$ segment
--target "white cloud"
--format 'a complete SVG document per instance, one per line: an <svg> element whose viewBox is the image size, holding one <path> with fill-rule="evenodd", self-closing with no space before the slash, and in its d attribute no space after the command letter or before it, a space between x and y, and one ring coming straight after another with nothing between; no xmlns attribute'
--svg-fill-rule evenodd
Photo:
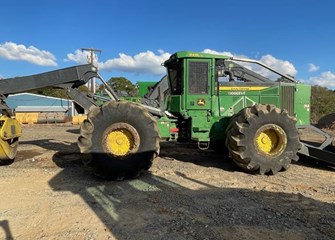
<svg viewBox="0 0 335 240"><path fill-rule="evenodd" d="M137 74L146 73L157 75L164 74L166 71L164 67L160 65L172 55L162 50L158 50L158 55L151 51L142 52L132 56L122 53L120 53L118 58L110 59L104 62L97 61L94 63L98 66L99 70L112 71L132 72ZM67 61L73 61L80 64L87 63L87 59L88 53L80 51L81 50L76 50L74 54L73 53L67 54Z"/></svg>
<svg viewBox="0 0 335 240"><path fill-rule="evenodd" d="M297 71L293 64L288 61L279 59L276 58L271 55L267 54L267 55L262 56L259 61L272 68L284 74L290 75L291 76L295 76L297 73ZM258 73L271 78L273 74L273 73L263 68L259 68L259 69ZM258 70L256 69L255 69L256 71Z"/></svg>
<svg viewBox="0 0 335 240"><path fill-rule="evenodd" d="M201 52L211 54L222 55L229 56L231 57L235 55L230 52L225 52L227 51L221 52L220 52L213 50L209 49L205 49Z"/></svg>
<svg viewBox="0 0 335 240"><path fill-rule="evenodd" d="M67 59L63 59L66 61L71 61L75 62L79 64L87 64L89 62L90 58L90 53L86 51L82 51L77 49L75 52L76 53L71 53L67 54ZM94 64L97 64L98 57L96 55L94 59Z"/></svg>
<svg viewBox="0 0 335 240"><path fill-rule="evenodd" d="M310 72L314 72L318 71L320 67L312 63L309 63L308 66L308 71Z"/></svg>
<svg viewBox="0 0 335 240"><path fill-rule="evenodd" d="M157 55L151 51L148 51L139 53L134 56L130 56L123 53L120 53L118 58L108 60L105 62L98 65L100 69L103 69L109 71L114 69L119 71L132 72L139 74L140 73L149 73L157 75L164 74L166 70L161 64L170 57L171 54L160 50Z"/></svg>
<svg viewBox="0 0 335 240"><path fill-rule="evenodd" d="M329 71L321 73L319 76L313 77L312 77L308 80L304 82L306 82L312 85L318 85L320 86L329 88L334 89L335 87L335 74L330 71Z"/></svg>
<svg viewBox="0 0 335 240"><path fill-rule="evenodd" d="M25 45L13 43L14 42L6 42L2 44L0 44L0 57L10 60L20 60L29 62L37 65L44 66L57 66L56 60L55 56L51 53L47 51L43 50L39 50L39 49L33 46L26 47Z"/></svg>

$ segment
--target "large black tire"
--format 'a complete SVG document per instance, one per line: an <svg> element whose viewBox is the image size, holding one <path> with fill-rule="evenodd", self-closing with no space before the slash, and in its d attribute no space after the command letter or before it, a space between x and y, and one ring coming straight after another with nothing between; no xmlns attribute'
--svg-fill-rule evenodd
<svg viewBox="0 0 335 240"><path fill-rule="evenodd" d="M105 104L100 108L97 108L89 112L87 119L82 123L78 143L84 164L94 168L96 174L100 177L115 180L122 180L125 178L134 178L140 175L143 171L147 170L151 167L152 161L159 153L159 135L155 119L149 114L147 110L133 103L112 101Z"/></svg>
<svg viewBox="0 0 335 240"><path fill-rule="evenodd" d="M230 157L234 160L234 162L245 170L249 172L264 174L272 172L274 174L283 169L287 170L292 160L295 161L299 160L297 153L301 146L298 131L295 125L296 121L293 117L289 116L287 111L279 109L272 105L262 105L261 104L248 107L243 109L232 118L226 130L226 145L228 149Z"/></svg>

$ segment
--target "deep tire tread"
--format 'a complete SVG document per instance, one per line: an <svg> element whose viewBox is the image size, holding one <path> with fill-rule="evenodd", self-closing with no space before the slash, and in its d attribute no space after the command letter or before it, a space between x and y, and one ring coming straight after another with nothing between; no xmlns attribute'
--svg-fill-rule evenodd
<svg viewBox="0 0 335 240"><path fill-rule="evenodd" d="M82 155L83 163L88 166L93 167L97 176L104 178L115 180L122 180L126 178L136 178L143 172L149 169L152 165L152 161L159 153L159 135L156 120L142 107L136 104L124 101L117 102L112 101L104 104L101 108L96 108L89 112L87 119L82 123L78 143L79 148ZM102 149L102 140L104 132L109 126L118 122L123 122L132 125L137 131L140 136L140 141L139 152L121 159L106 153Z"/></svg>
<svg viewBox="0 0 335 240"><path fill-rule="evenodd" d="M282 110L272 105L266 105L258 104L243 109L232 118L226 130L226 144L230 156L237 165L249 172L264 174L270 173L275 174L283 169L288 169L292 160L297 162L298 158L297 153L301 146L297 128L295 127L296 119L288 115L287 110ZM251 135L255 130L251 130L272 122L280 126L284 129L287 136L287 146L283 154L275 159L267 160L257 154L253 145L253 139Z"/></svg>

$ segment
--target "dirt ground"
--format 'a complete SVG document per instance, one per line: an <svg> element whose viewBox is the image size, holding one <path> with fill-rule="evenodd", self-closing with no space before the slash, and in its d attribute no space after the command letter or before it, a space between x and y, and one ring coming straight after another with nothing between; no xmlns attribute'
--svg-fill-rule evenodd
<svg viewBox="0 0 335 240"><path fill-rule="evenodd" d="M314 164L306 159L295 164L287 171L281 172L274 176L251 175L240 171L231 160L226 157L218 155L211 151L203 152L191 145L182 145L174 143L162 143L160 157L155 160L150 171L137 179L118 182L103 181L95 178L89 170L82 166L76 143L79 131L79 126L63 125L33 125L24 127L24 134L21 140L17 157L13 164L0 167L0 239L172 239L335 239L335 169L321 164Z"/></svg>

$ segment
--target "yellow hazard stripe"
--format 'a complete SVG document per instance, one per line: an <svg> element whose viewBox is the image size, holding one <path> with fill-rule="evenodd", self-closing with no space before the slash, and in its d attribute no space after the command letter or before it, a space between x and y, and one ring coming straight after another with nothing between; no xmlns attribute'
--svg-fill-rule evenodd
<svg viewBox="0 0 335 240"><path fill-rule="evenodd" d="M270 87L260 86L242 86L244 87L236 86L221 86L220 85L219 90L228 91L258 91L263 90L268 88Z"/></svg>

